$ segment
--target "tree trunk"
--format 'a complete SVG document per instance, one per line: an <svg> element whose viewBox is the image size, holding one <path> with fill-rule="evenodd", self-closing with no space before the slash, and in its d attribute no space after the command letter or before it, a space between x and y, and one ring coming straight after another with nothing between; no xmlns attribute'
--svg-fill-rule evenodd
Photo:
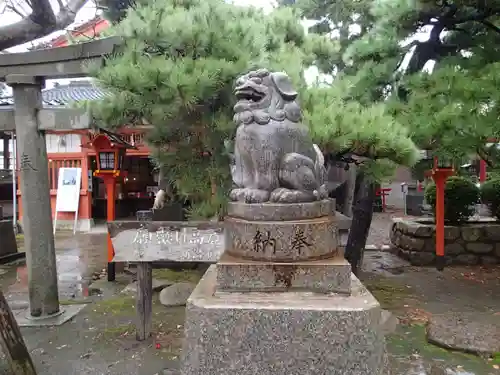
<svg viewBox="0 0 500 375"><path fill-rule="evenodd" d="M0 26L0 51L9 48L32 41L39 38L46 36L56 31L64 29L73 23L78 12L87 2L87 0L68 0L66 4L59 0L61 5L58 13L54 14L50 0L32 0L28 2L32 9L32 13L18 22Z"/></svg>
<svg viewBox="0 0 500 375"><path fill-rule="evenodd" d="M2 291L0 291L0 344L3 352L6 357L10 367L12 375L36 375L36 371L23 339L18 325L14 318L11 310L6 301Z"/></svg>
<svg viewBox="0 0 500 375"><path fill-rule="evenodd" d="M352 217L352 213L356 183L357 173L357 169L355 165L349 165L348 177L346 181L345 194L345 198L343 206L343 214L349 217Z"/></svg>
<svg viewBox="0 0 500 375"><path fill-rule="evenodd" d="M364 173L361 172L357 174L356 183L355 203L353 209L353 215L347 243L345 250L345 257L351 265L353 274L358 275L361 263L363 252L366 245L373 214L373 206L375 198L375 184L367 179Z"/></svg>

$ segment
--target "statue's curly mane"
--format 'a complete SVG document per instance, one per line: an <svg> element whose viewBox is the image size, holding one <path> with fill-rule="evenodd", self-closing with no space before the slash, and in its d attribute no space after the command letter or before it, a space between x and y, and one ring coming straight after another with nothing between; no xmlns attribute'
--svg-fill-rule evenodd
<svg viewBox="0 0 500 375"><path fill-rule="evenodd" d="M248 124L255 122L260 125L266 125L272 120L280 122L286 120L296 123L300 122L302 118L300 107L295 100L289 101L284 98L277 89L270 78L265 77L263 82L269 89L270 101L266 101L270 104L264 108L253 109L234 114L234 122L237 124Z"/></svg>

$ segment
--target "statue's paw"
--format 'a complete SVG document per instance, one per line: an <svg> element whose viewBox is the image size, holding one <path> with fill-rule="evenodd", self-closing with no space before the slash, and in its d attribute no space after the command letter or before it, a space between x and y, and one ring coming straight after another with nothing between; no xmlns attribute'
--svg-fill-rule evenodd
<svg viewBox="0 0 500 375"><path fill-rule="evenodd" d="M305 192L298 190L293 190L285 188L276 188L271 194L269 200L273 202L280 203L294 203L309 202L317 199L311 193Z"/></svg>
<svg viewBox="0 0 500 375"><path fill-rule="evenodd" d="M265 202L269 200L269 192L265 190L246 188L239 188L237 189L233 189L230 194L230 199L233 201L238 201L248 203L260 203Z"/></svg>
<svg viewBox="0 0 500 375"><path fill-rule="evenodd" d="M319 200L326 199L328 198L329 194L328 195L328 190L325 183L325 185L319 186L321 187L317 190L317 194L315 194Z"/></svg>
<svg viewBox="0 0 500 375"><path fill-rule="evenodd" d="M230 200L233 201L237 201L241 200L239 198L242 194L242 193L245 189L240 188L236 188L232 190L231 189L229 196Z"/></svg>

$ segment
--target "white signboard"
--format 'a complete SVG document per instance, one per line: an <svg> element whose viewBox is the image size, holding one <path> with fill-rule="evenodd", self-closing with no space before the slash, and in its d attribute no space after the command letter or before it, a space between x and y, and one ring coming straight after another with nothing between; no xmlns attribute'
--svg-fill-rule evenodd
<svg viewBox="0 0 500 375"><path fill-rule="evenodd" d="M81 182L81 178L82 168L60 168L58 175L58 186L56 200L56 206L54 222L54 234L56 230L58 212L74 212L75 214L73 233L75 233L78 216Z"/></svg>

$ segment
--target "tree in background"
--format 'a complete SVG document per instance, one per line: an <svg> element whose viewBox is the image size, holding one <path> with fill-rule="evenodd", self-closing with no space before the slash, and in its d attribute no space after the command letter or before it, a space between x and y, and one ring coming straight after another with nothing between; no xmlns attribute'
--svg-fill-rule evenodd
<svg viewBox="0 0 500 375"><path fill-rule="evenodd" d="M372 219L377 184L394 173L396 164L410 166L414 164L418 157L406 127L402 126L389 110L386 100L391 91L391 83L395 81L402 59L410 47L401 46L396 36L386 32L376 23L378 15L374 10L374 2L370 0L335 2L337 1L324 1L302 0L296 5L302 10L304 17L318 21L309 31L321 35L328 35L337 45L337 53L329 56L325 55L318 64L333 77L322 91L327 101L333 96L340 105L330 107L330 116L349 128L354 133L372 131L372 135L366 137L366 141L357 145L349 151L353 154L365 156L366 160L357 173L354 191L352 222L345 253L355 272L357 272L362 252L365 247ZM352 158L344 158L329 147L325 147L333 161L354 162ZM326 133L324 139L336 139L335 135ZM396 154L392 153L397 149L405 151ZM321 121L318 117L313 123Z"/></svg>
<svg viewBox="0 0 500 375"><path fill-rule="evenodd" d="M309 125L314 141L331 152L342 156L352 154L411 164L416 158L416 150L404 128L384 113L383 105L366 108L352 101L347 101L341 94L345 87L339 85L324 87L318 82L309 88L304 81L304 69L315 63L321 69L327 60L337 58L339 46L329 38L314 34L306 35L295 11L288 7L278 9L267 16L257 9L240 7L217 0L190 0L178 1L158 0L145 4L138 4L114 30L114 34L124 36L125 48L94 75L110 94L104 101L90 104L90 108L104 126L120 126L124 124L153 124L147 139L155 151L153 157L163 168L178 194L193 203L191 217L209 217L222 214L230 185L229 166L231 149L230 142L236 129L232 121L234 99L232 89L235 78L242 73L257 67L286 71L291 77L299 91L306 121Z"/></svg>
<svg viewBox="0 0 500 375"><path fill-rule="evenodd" d="M481 1L453 2L418 2L410 7L400 5L400 17L413 20L413 24L408 24L398 30L393 28L392 33L398 32L401 38L406 38L425 25L429 30L429 39L423 42L415 41L414 53L409 63L406 73L399 82L399 95L392 97L390 103L394 115L409 126L413 134L413 139L423 147L434 148L437 155L457 160L468 159L476 155L494 166L498 159L497 147L488 146L489 139L498 139L500 135L498 120L500 109L500 94L498 94L500 49L497 45L500 38L500 28L495 25L499 23L500 9L500 1L493 1L485 3ZM431 74L422 71L424 66L433 60L435 64Z"/></svg>
<svg viewBox="0 0 500 375"><path fill-rule="evenodd" d="M89 0L69 0L65 3L61 0L57 2L59 6L58 12L55 11L50 0L31 0L27 1L19 0L5 0L0 6L0 15L5 17L9 12L11 17L18 17L20 21L4 26L0 26L0 51L41 38L59 30L63 30L74 22L77 13Z"/></svg>
<svg viewBox="0 0 500 375"><path fill-rule="evenodd" d="M413 140L422 148L434 148L436 155L458 159L476 154L492 163L497 154L496 147L486 147L486 140L491 137L498 137L499 129L495 125L498 114L498 100L495 88L498 81L496 70L499 53L495 46L500 36L500 30L496 25L500 11L500 1L409 1L404 0L388 1L365 0L344 2L303 0L298 2L305 15L320 21L313 31L321 33L332 33L340 45L338 62L332 62L332 71L336 75L335 86L344 81L351 83L342 94L345 99L365 108L382 105L384 115L407 126ZM351 252L359 255L361 241L353 245L360 234L360 227L366 227L368 220L368 200L361 195L357 197L358 207L366 203L366 210L357 211L364 220L361 226L355 211L352 229L357 228L356 233L351 232L346 251L349 258ZM432 74L422 72L431 60L436 63ZM362 174L358 174L358 186L364 179ZM359 192L367 191L373 197L372 189L359 189Z"/></svg>

